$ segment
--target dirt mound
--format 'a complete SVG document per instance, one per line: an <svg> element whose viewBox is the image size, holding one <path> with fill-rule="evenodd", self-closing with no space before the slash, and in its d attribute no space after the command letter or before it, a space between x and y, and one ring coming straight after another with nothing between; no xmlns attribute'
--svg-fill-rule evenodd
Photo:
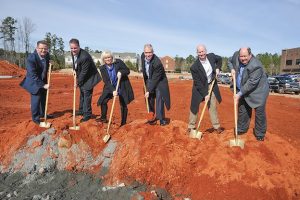
<svg viewBox="0 0 300 200"><path fill-rule="evenodd" d="M0 60L0 75L17 76L24 76L26 74L26 70L14 64L12 64L5 60Z"/></svg>

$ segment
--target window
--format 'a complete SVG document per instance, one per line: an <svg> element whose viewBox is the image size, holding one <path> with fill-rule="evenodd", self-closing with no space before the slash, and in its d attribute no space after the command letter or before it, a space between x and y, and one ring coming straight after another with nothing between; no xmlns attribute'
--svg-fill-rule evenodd
<svg viewBox="0 0 300 200"><path fill-rule="evenodd" d="M286 65L292 65L292 60L286 60Z"/></svg>
<svg viewBox="0 0 300 200"><path fill-rule="evenodd" d="M296 59L296 65L300 65L300 59Z"/></svg>

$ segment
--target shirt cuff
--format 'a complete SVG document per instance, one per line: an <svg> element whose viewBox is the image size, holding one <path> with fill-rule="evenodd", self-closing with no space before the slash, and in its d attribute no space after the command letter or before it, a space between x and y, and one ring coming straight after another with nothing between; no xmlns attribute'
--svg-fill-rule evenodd
<svg viewBox="0 0 300 200"><path fill-rule="evenodd" d="M236 94L239 95L241 97L243 95L241 91L240 91Z"/></svg>

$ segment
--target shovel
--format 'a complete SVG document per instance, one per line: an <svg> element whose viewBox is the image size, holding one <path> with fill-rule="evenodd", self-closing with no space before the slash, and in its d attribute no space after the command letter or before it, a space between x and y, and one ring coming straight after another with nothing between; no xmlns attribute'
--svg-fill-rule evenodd
<svg viewBox="0 0 300 200"><path fill-rule="evenodd" d="M148 98L145 98L146 100L147 114L148 112L147 116L147 120L149 121L153 121L155 118L154 113L149 111L149 103ZM144 79L143 81L144 87L144 93L148 92L147 91Z"/></svg>
<svg viewBox="0 0 300 200"><path fill-rule="evenodd" d="M47 115L48 101L49 93L50 83L51 71L52 65L53 64L49 63L48 79L48 83L49 87L47 90L46 97L45 110L44 117L44 121L42 122L40 122L39 126L42 127L46 128L50 128L51 124L52 123L47 122Z"/></svg>
<svg viewBox="0 0 300 200"><path fill-rule="evenodd" d="M73 102L73 127L69 127L70 130L80 130L80 127L78 126L76 126L76 120L75 122L76 118L76 110L75 112L76 108L76 71L74 74L74 87Z"/></svg>
<svg viewBox="0 0 300 200"><path fill-rule="evenodd" d="M234 133L235 131L235 138L230 140L229 142L229 146L232 147L238 146L239 147L242 149L244 148L244 141L238 138L237 123L237 102L235 98L234 99L234 114L235 128ZM233 78L234 96L236 93L236 79L234 74Z"/></svg>
<svg viewBox="0 0 300 200"><path fill-rule="evenodd" d="M206 101L202 110L198 124L197 128L194 130L192 129L190 133L190 137L192 138L201 139L203 133L200 130L199 132L200 125L202 121L204 115L208 102L209 101ZM208 94L210 98L212 91L215 81L215 79L214 79L209 90L209 93Z"/></svg>
<svg viewBox="0 0 300 200"><path fill-rule="evenodd" d="M114 109L115 101L117 96L114 96L113 99L112 108L110 114L108 125L107 132L105 136L104 135L103 140L106 144L108 142L111 137L109 133L109 131L112 119ZM118 91L120 81L121 77L118 77L117 85L116 87L116 91Z"/></svg>

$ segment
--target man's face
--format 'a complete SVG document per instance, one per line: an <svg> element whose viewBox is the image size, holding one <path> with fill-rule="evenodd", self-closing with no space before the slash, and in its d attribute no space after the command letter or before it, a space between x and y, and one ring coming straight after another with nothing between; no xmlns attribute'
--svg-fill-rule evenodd
<svg viewBox="0 0 300 200"><path fill-rule="evenodd" d="M42 57L45 57L48 52L48 46L44 44L39 44L36 48L37 53Z"/></svg>
<svg viewBox="0 0 300 200"><path fill-rule="evenodd" d="M247 49L245 48L246 49L241 49L239 53L239 59L242 64L247 65L249 62L252 56L249 54Z"/></svg>
<svg viewBox="0 0 300 200"><path fill-rule="evenodd" d="M74 43L70 43L70 48L72 55L77 56L78 55L80 50L80 46Z"/></svg>
<svg viewBox="0 0 300 200"><path fill-rule="evenodd" d="M145 47L144 49L145 59L149 61L152 59L153 55L153 49L149 47Z"/></svg>
<svg viewBox="0 0 300 200"><path fill-rule="evenodd" d="M200 60L205 60L206 58L206 49L203 47L201 46L197 48L197 54Z"/></svg>

